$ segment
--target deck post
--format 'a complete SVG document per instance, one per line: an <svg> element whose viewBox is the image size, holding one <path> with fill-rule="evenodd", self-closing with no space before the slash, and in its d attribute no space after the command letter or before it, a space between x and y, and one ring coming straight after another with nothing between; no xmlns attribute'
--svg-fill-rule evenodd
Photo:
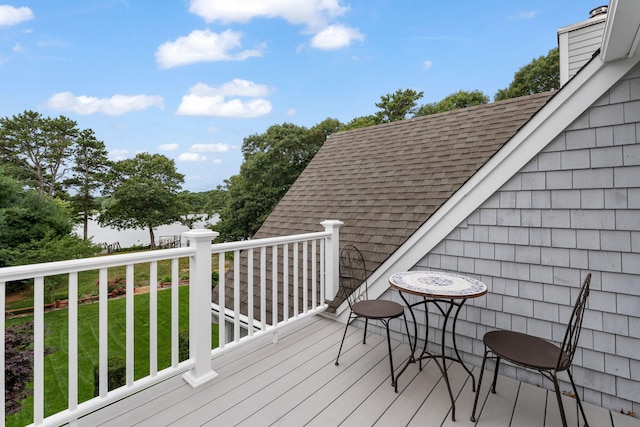
<svg viewBox="0 0 640 427"><path fill-rule="evenodd" d="M337 295L339 288L339 227L345 223L338 220L326 220L320 223L322 224L327 232L331 232L333 234L326 239L325 253L326 259L325 282L326 291L325 298L328 300L333 300Z"/></svg>
<svg viewBox="0 0 640 427"><path fill-rule="evenodd" d="M190 246L195 246L195 255L190 257L189 300L189 357L196 362L194 367L182 377L195 389L218 375L211 367L211 354L212 346L211 333L212 323L211 310L212 264L211 260L212 248L212 241L220 234L206 229L195 229L184 233L185 238L189 241Z"/></svg>

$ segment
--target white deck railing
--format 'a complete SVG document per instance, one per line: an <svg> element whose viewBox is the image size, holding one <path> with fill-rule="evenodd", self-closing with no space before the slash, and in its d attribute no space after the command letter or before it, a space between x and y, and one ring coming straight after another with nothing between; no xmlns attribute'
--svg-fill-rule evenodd
<svg viewBox="0 0 640 427"><path fill-rule="evenodd" d="M165 379L183 373L186 381L195 388L217 376L211 363L212 356L238 346L262 335L272 333L276 341L278 329L298 319L324 311L327 306L325 301L335 298L338 287L338 254L340 221L323 221L325 231L291 236L211 245L217 234L208 230L194 230L184 233L190 247L4 268L0 270L0 307L6 311L6 283L19 280L34 280L34 310L33 425L51 426L71 423L80 417ZM45 417L45 278L58 275L68 275L68 409ZM82 402L78 402L78 327L78 273L98 270L99 354L99 396ZM108 390L109 321L108 304L108 269L126 265L126 385L114 390ZM149 264L149 374L134 380L134 329L135 325L134 294L134 267L142 263ZM158 261L171 260L171 366L158 371ZM178 301L179 259L189 257L189 360L179 361ZM219 283L217 304L211 302L212 276L212 254L218 254ZM213 347L211 338L212 312L220 313L219 344ZM233 284L233 307L226 307L226 285ZM233 323L233 341L226 336L223 318ZM229 280L230 273L225 260L228 253L233 253L233 281ZM4 342L6 323L3 315L1 331ZM242 311L241 298L244 293L248 302ZM2 351L0 362L5 365L5 355ZM246 335L241 338L241 328L246 328ZM6 398L3 386L0 393ZM4 368L0 374L4 381ZM4 426L4 415L0 425Z"/></svg>

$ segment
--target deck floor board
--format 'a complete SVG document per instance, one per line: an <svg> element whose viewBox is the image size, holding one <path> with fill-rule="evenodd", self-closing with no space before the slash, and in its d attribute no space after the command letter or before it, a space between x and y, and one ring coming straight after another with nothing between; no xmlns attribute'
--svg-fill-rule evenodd
<svg viewBox="0 0 640 427"><path fill-rule="evenodd" d="M417 364L409 366L400 378L397 395L391 385L386 338L376 335L368 335L366 344L362 344L362 330L350 326L338 367L334 363L345 326L322 316L314 316L278 332L279 338L275 345L265 336L243 347L231 350L213 359L212 366L219 377L194 390L179 375L88 415L78 421L77 426L203 426L240 425L245 427L260 426L357 426L374 425L447 426L464 427L476 425L469 420L475 394L468 374L456 362L449 365L448 372L456 405L456 421L452 423L450 398L437 365L431 360L420 371ZM488 393L492 372L486 371L479 402L479 425L514 427L525 425L547 427L560 425L555 395L544 389L499 376L497 394ZM590 424L617 427L640 427L640 419L610 412L598 406L584 404ZM392 342L395 367L400 368L410 353L409 345ZM564 396L565 408L571 425L575 425L575 400ZM479 368L474 368L473 373L477 377Z"/></svg>

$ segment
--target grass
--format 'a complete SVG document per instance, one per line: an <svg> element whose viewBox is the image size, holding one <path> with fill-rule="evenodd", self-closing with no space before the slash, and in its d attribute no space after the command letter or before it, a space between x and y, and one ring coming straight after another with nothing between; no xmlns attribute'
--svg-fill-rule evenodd
<svg viewBox="0 0 640 427"><path fill-rule="evenodd" d="M45 313L45 345L55 351L45 357L45 416L51 415L67 408L68 386L67 382L68 364L67 356L68 342L68 309L62 309ZM78 306L78 396L78 401L82 402L94 397L94 366L98 364L98 303ZM135 326L134 341L135 360L134 375L136 379L149 375L149 294L135 295L134 302L135 309L134 322ZM158 371L171 365L170 333L171 329L170 311L171 305L171 292L167 290L158 290L158 319L157 323L158 339ZM108 304L109 328L109 357L116 356L125 358L126 337L125 332L125 298L111 299ZM23 426L33 422L33 400L30 396L23 403L23 409L6 420L6 426ZM189 286L180 286L179 291L179 331L188 330ZM217 346L218 338L218 325L212 325L212 342ZM13 320L9 322L21 322L32 320L32 315Z"/></svg>

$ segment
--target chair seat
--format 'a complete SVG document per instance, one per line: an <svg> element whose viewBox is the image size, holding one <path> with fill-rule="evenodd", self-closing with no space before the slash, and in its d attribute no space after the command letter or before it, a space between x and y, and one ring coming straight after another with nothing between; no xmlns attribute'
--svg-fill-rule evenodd
<svg viewBox="0 0 640 427"><path fill-rule="evenodd" d="M556 369L561 354L562 352L562 361L560 364L560 370L570 365L568 355L562 351L559 347L543 339L533 336L516 332L499 330L501 331L492 331L485 334L483 340L485 345L496 355L515 363L537 369Z"/></svg>
<svg viewBox="0 0 640 427"><path fill-rule="evenodd" d="M373 319L394 318L402 316L404 312L404 307L399 303L387 300L365 300L354 303L351 308L354 314L358 316Z"/></svg>

